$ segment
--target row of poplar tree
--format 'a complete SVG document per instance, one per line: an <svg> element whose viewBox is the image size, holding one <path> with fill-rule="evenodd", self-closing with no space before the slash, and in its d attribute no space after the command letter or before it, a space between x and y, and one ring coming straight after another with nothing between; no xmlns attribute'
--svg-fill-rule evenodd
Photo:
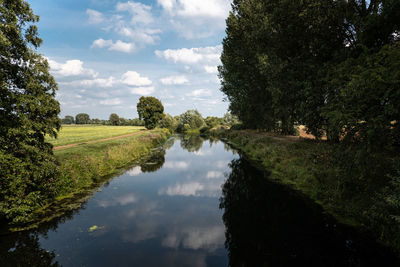
<svg viewBox="0 0 400 267"><path fill-rule="evenodd" d="M222 65L218 68L222 84L222 90L230 104L231 112L239 117L245 127L277 131L287 135L293 133L295 124L305 124L312 134L320 138L325 132L329 141L359 141L372 149L399 144L400 128L400 1L396 0L375 1L357 0L233 0L232 10L227 20L226 37L223 42Z"/></svg>

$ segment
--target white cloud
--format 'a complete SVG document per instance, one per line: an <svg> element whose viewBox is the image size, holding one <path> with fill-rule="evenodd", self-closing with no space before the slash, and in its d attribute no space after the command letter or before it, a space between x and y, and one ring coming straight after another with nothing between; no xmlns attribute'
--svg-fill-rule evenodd
<svg viewBox="0 0 400 267"><path fill-rule="evenodd" d="M110 77L106 79L101 78L89 80L86 80L78 81L79 84L83 86L92 87L96 87L94 86L101 87L110 87L114 86L117 82L115 78L111 76L112 77Z"/></svg>
<svg viewBox="0 0 400 267"><path fill-rule="evenodd" d="M88 76L95 77L99 74L92 69L86 68L83 67L83 62L79 60L68 60L64 63L59 63L53 60L49 59L48 60L51 71L55 76L67 77L72 76Z"/></svg>
<svg viewBox="0 0 400 267"><path fill-rule="evenodd" d="M116 51L125 53L129 53L133 51L134 51L135 47L133 43L127 43L120 40L117 40L115 43L111 40L105 40L101 38L99 39L98 39L93 42L91 47L94 48L108 48L108 50L112 51Z"/></svg>
<svg viewBox="0 0 400 267"><path fill-rule="evenodd" d="M208 171L206 177L208 179L222 178L223 177L223 173L219 171Z"/></svg>
<svg viewBox="0 0 400 267"><path fill-rule="evenodd" d="M112 206L116 206L118 205L123 206L137 202L137 197L133 194L130 193L130 194L123 195L118 197L116 197L110 200L99 200L98 203L99 206L104 208Z"/></svg>
<svg viewBox="0 0 400 267"><path fill-rule="evenodd" d="M205 65L207 66L204 66L205 71L210 74L216 74L218 73L218 69L217 66L211 66Z"/></svg>
<svg viewBox="0 0 400 267"><path fill-rule="evenodd" d="M107 99L100 101L100 104L110 106L118 105L122 104L122 101L118 98L110 98L112 99Z"/></svg>
<svg viewBox="0 0 400 267"><path fill-rule="evenodd" d="M116 42L112 44L109 48L110 51L116 51L125 53L129 53L133 51L135 47L134 48L134 44L130 43L123 42L119 40L116 41Z"/></svg>
<svg viewBox="0 0 400 267"><path fill-rule="evenodd" d="M219 30L223 30L225 27L225 20L228 16L230 8L231 0L158 0L158 3L169 17L169 20L173 28L182 36L188 39L209 37Z"/></svg>
<svg viewBox="0 0 400 267"><path fill-rule="evenodd" d="M128 171L127 172L128 175L130 176L134 176L138 175L142 173L141 170L140 166L137 166L133 168Z"/></svg>
<svg viewBox="0 0 400 267"><path fill-rule="evenodd" d="M162 166L166 168L179 169L187 169L189 166L190 165L186 162L182 161L168 161Z"/></svg>
<svg viewBox="0 0 400 267"><path fill-rule="evenodd" d="M103 22L104 21L104 17L102 13L95 10L89 9L88 10L87 8L86 13L89 17L88 21L89 21L90 24L98 24Z"/></svg>
<svg viewBox="0 0 400 267"><path fill-rule="evenodd" d="M188 79L184 76L182 75L180 76L171 76L160 79L161 83L165 85L180 85L188 83Z"/></svg>
<svg viewBox="0 0 400 267"><path fill-rule="evenodd" d="M156 43L156 41L160 39L158 35L156 35L162 31L158 29L140 28L134 28L123 26L119 28L118 27L117 32L120 34L133 40L138 43L152 45Z"/></svg>
<svg viewBox="0 0 400 267"><path fill-rule="evenodd" d="M175 49L177 50L169 49L162 51L158 50L154 51L157 56L176 63L188 64L205 63L213 63L213 65L218 65L220 62L220 55L222 51L222 45L216 45L218 46L209 47L189 48Z"/></svg>
<svg viewBox="0 0 400 267"><path fill-rule="evenodd" d="M139 87L133 88L130 90L131 94L141 95L146 96L152 94L155 90L156 89L152 86L150 87Z"/></svg>
<svg viewBox="0 0 400 267"><path fill-rule="evenodd" d="M165 194L171 196L179 195L184 196L196 196L198 191L203 190L204 186L201 184L197 182L190 182L192 183L179 184L179 183L174 186L169 186L168 188L164 189L160 189L158 193L161 195Z"/></svg>
<svg viewBox="0 0 400 267"><path fill-rule="evenodd" d="M187 96L198 97L210 96L212 95L212 91L207 89L197 89L199 90L195 90L190 93L186 94Z"/></svg>
<svg viewBox="0 0 400 267"><path fill-rule="evenodd" d="M122 75L122 79L121 80L124 84L132 86L146 86L152 84L152 82L149 78L145 77L143 77L138 73L134 71L127 71Z"/></svg>
<svg viewBox="0 0 400 267"><path fill-rule="evenodd" d="M119 2L116 7L117 12L118 11L128 11L132 16L131 22L134 24L142 23L143 24L148 24L154 21L154 20L151 13L151 6L145 5L141 3L131 1L127 1L129 2L123 3Z"/></svg>

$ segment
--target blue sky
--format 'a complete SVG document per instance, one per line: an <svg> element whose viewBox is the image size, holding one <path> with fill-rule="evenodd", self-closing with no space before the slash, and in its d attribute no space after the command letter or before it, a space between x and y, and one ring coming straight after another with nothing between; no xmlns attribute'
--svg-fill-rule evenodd
<svg viewBox="0 0 400 267"><path fill-rule="evenodd" d="M97 0L28 0L35 13L40 15L39 32L44 41L39 50L49 60L51 71L59 85L57 97L61 105L61 117L68 115L75 115L82 112L87 113L93 118L107 119L112 112L126 118L137 117L136 105L140 96L155 96L161 100L167 113L178 115L189 109L198 109L204 116L221 116L227 111L228 103L223 101L223 95L219 90L220 85L217 75L216 66L220 64L221 43L225 33L225 20L229 13L231 0L151 0L133 1Z"/></svg>

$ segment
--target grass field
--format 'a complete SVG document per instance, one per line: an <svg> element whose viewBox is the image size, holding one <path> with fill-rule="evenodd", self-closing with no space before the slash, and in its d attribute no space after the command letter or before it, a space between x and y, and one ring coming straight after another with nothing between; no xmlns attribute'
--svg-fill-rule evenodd
<svg viewBox="0 0 400 267"><path fill-rule="evenodd" d="M114 126L92 125L63 125L56 139L47 136L47 141L53 144L55 147L65 145L96 140L106 138L118 136L136 132L145 129L144 127L130 126Z"/></svg>

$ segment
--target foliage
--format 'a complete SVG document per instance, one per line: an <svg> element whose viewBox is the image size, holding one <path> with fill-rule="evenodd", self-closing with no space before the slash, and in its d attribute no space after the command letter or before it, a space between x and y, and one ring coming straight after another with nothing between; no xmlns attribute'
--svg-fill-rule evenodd
<svg viewBox="0 0 400 267"><path fill-rule="evenodd" d="M90 122L90 118L88 114L84 113L80 113L76 115L75 119L75 123L78 124L89 124Z"/></svg>
<svg viewBox="0 0 400 267"><path fill-rule="evenodd" d="M52 145L45 142L45 135L56 136L61 125L58 115L60 111L59 104L55 99L57 84L49 72L48 61L36 52L42 41L38 36L37 26L33 25L40 19L34 14L28 3L22 0L2 0L0 6L0 119L0 175L1 179L0 188L0 220L7 219L16 222L21 220L30 212L47 201L57 193L54 185L58 177L56 161L52 152Z"/></svg>
<svg viewBox="0 0 400 267"><path fill-rule="evenodd" d="M179 122L169 114L163 114L163 116L161 120L159 121L158 126L158 127L162 128L166 128L167 129L172 133L176 131L178 127Z"/></svg>
<svg viewBox="0 0 400 267"><path fill-rule="evenodd" d="M113 113L111 115L110 113L109 120L110 124L115 126L116 125L120 125L120 118L117 114Z"/></svg>
<svg viewBox="0 0 400 267"><path fill-rule="evenodd" d="M205 123L208 127L208 128L212 128L222 124L224 123L223 119L216 117L210 117L210 116L204 119Z"/></svg>
<svg viewBox="0 0 400 267"><path fill-rule="evenodd" d="M62 124L74 124L75 122L74 117L66 115L64 119L62 119Z"/></svg>
<svg viewBox="0 0 400 267"><path fill-rule="evenodd" d="M205 125L204 119L203 119L201 114L196 110L188 110L179 116L179 122L178 131L183 132L184 132L191 129L198 129Z"/></svg>
<svg viewBox="0 0 400 267"><path fill-rule="evenodd" d="M245 127L271 130L286 134L293 134L295 123L299 122L306 125L309 131L319 138L325 132L330 141L338 142L345 133L351 139L356 136L369 147L371 138L385 139L385 147L391 142L384 135L392 127L391 123L399 120L398 110L392 107L400 104L395 88L398 87L398 47L400 24L400 2L395 0L379 1L354 1L314 0L298 1L276 0L254 0L248 1L238 0L233 2L232 10L227 21L227 36L223 42L222 64L219 68L222 85L221 90L225 93L230 104L230 109L243 123ZM399 135L396 125L389 135ZM380 112L376 119L372 117L373 112Z"/></svg>
<svg viewBox="0 0 400 267"><path fill-rule="evenodd" d="M137 107L139 118L141 120L143 119L145 123L145 127L148 129L154 129L159 121L162 119L162 115L164 110L164 108L161 102L161 101L154 97L144 97L142 96L139 100Z"/></svg>

